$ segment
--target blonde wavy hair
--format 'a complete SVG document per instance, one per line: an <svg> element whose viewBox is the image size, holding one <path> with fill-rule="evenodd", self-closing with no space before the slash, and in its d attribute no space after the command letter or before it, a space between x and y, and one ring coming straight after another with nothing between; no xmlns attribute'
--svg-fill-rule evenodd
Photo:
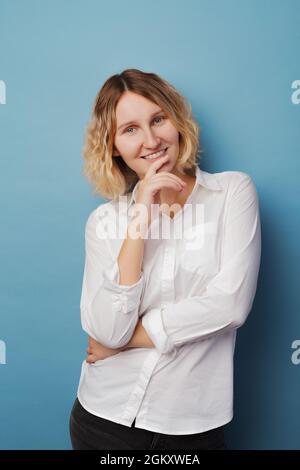
<svg viewBox="0 0 300 470"><path fill-rule="evenodd" d="M82 151L84 159L83 175L93 184L94 192L105 198L115 200L121 195L125 195L132 191L139 178L135 172L127 166L121 156L113 156L114 142L116 130L116 107L121 96L128 90L144 97L159 105L179 132L179 153L175 169L182 173L195 176L196 168L201 152L199 140L200 128L192 113L191 106L181 94L170 83L153 73L147 73L137 69L127 69L118 74L114 75L107 79L98 93L94 102L90 121L86 127L84 145Z"/></svg>

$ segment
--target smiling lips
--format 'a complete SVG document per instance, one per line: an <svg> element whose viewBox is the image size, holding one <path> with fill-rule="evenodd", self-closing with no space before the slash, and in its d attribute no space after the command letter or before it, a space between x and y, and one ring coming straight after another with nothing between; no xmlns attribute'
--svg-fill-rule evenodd
<svg viewBox="0 0 300 470"><path fill-rule="evenodd" d="M155 160L165 155L165 153L167 149L166 147L165 149L164 149L160 151L150 155L146 157L140 157L146 160Z"/></svg>

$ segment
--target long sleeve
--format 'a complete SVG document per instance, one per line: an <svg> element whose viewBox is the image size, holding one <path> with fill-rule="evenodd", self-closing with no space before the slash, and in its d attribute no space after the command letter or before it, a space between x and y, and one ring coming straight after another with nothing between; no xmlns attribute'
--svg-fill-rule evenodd
<svg viewBox="0 0 300 470"><path fill-rule="evenodd" d="M226 208L220 270L209 282L201 295L186 298L178 302L165 305L161 308L154 308L147 311L142 318L142 323L146 331L158 350L162 353L168 353L181 344L202 340L237 329L244 323L252 307L255 296L261 256L261 232L258 195L251 177L240 171L241 175L230 196Z"/></svg>
<svg viewBox="0 0 300 470"><path fill-rule="evenodd" d="M90 215L86 223L85 232L85 261L81 297L80 301L81 321L83 330L106 347L115 348L121 347L127 344L130 340L134 332L138 319L138 312L143 286L144 278L142 273L138 282L132 285L119 285L119 278L120 274L117 260L112 256L106 239L100 236L99 225L101 222L97 217L95 210Z"/></svg>

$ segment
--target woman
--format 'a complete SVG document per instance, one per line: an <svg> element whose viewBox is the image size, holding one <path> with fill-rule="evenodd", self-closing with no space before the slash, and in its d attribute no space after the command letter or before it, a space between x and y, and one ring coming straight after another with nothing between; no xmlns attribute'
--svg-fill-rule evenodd
<svg viewBox="0 0 300 470"><path fill-rule="evenodd" d="M73 449L225 449L223 426L233 418L233 360L236 331L245 321L251 309L255 295L260 262L261 238L258 196L252 178L244 172L228 171L212 174L199 169L196 161L199 154L199 128L186 101L172 85L155 74L129 69L108 79L98 93L87 132L84 150L86 176L93 184L97 193L111 200L90 212L85 229L85 263L80 307L82 327L89 336L88 358L83 361L77 395L70 417L70 432Z"/></svg>

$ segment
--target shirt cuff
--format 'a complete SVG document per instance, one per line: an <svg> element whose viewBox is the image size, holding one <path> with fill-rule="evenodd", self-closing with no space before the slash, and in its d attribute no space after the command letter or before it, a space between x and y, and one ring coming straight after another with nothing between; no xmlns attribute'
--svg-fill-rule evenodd
<svg viewBox="0 0 300 470"><path fill-rule="evenodd" d="M152 309L145 313L142 318L142 324L148 335L152 341L159 352L164 354L172 352L175 348L168 337L164 328L162 317L163 313L163 308L158 308Z"/></svg>
<svg viewBox="0 0 300 470"><path fill-rule="evenodd" d="M113 265L109 268L103 271L103 285L105 289L111 292L112 302L118 310L122 311L124 313L128 313L132 311L138 307L140 302L144 281L143 271L141 272L141 276L139 280L134 284L130 285L119 285L120 273L118 263L116 260Z"/></svg>

